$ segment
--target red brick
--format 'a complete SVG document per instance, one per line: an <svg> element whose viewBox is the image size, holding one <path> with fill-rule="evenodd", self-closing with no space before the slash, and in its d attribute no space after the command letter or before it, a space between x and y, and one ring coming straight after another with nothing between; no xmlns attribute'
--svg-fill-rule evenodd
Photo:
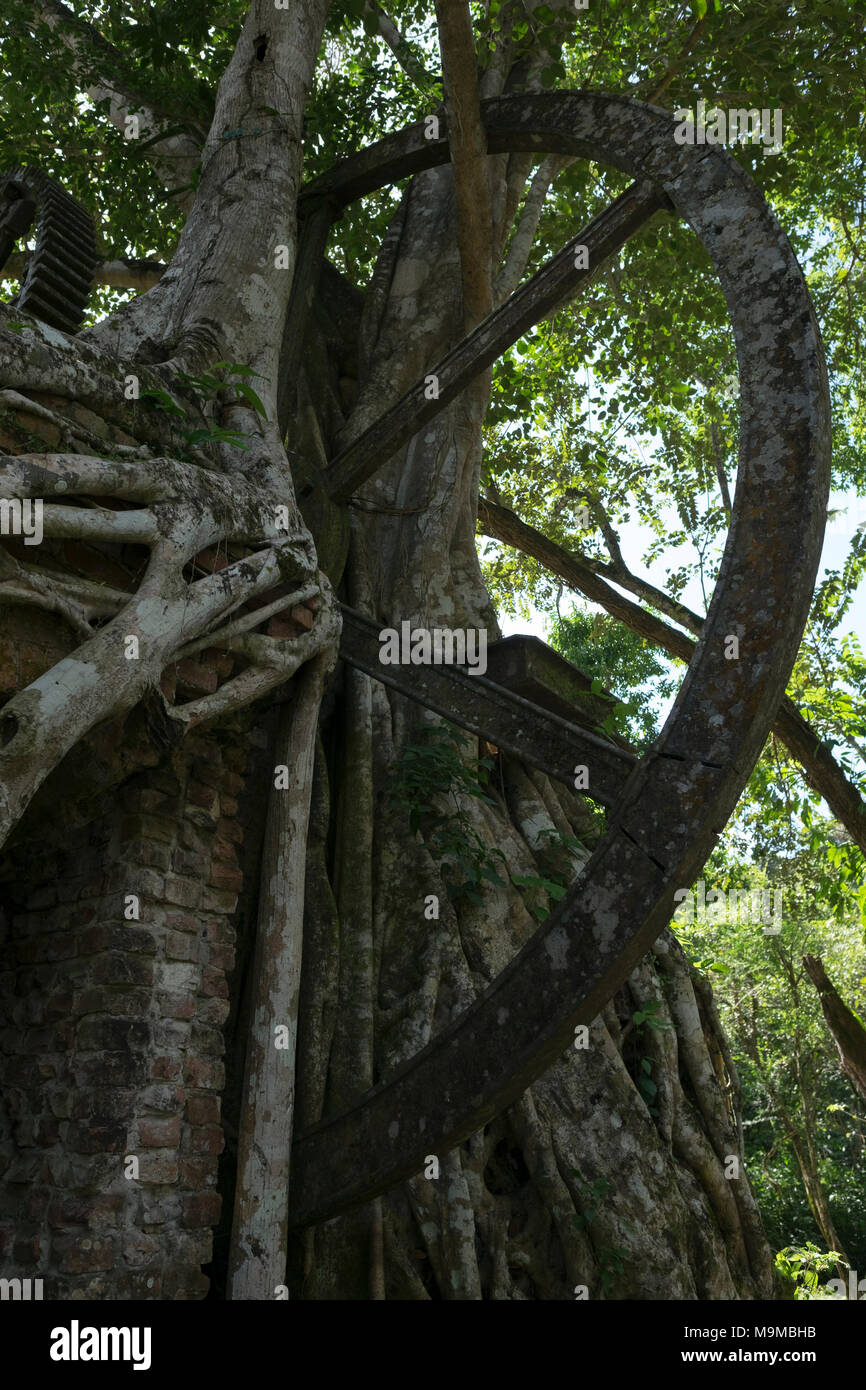
<svg viewBox="0 0 866 1390"><path fill-rule="evenodd" d="M202 651L201 656L202 663L214 669L224 678L230 675L234 666L234 658L231 653L217 648L207 648Z"/></svg>
<svg viewBox="0 0 866 1390"><path fill-rule="evenodd" d="M198 918L188 913L170 911L165 914L165 925L172 930L185 933L197 934L199 930L199 922Z"/></svg>
<svg viewBox="0 0 866 1390"><path fill-rule="evenodd" d="M197 554L192 562L198 568L210 573L226 567L231 561L225 550L215 547L208 547Z"/></svg>
<svg viewBox="0 0 866 1390"><path fill-rule="evenodd" d="M172 875L168 875L165 880L164 893L165 898L168 902L187 909L194 908L198 906L201 891L199 883Z"/></svg>
<svg viewBox="0 0 866 1390"><path fill-rule="evenodd" d="M218 1170L218 1163L217 1158L183 1158L180 1163L180 1177L184 1187L195 1190L203 1190L215 1184Z"/></svg>
<svg viewBox="0 0 866 1390"><path fill-rule="evenodd" d="M171 1114L180 1111L186 1102L186 1092L181 1086L152 1085L147 1087L140 1097L140 1107L148 1111L155 1111L159 1113Z"/></svg>
<svg viewBox="0 0 866 1390"><path fill-rule="evenodd" d="M215 790L219 790L227 774L220 761L211 753L196 759L195 770L195 778L197 782Z"/></svg>
<svg viewBox="0 0 866 1390"><path fill-rule="evenodd" d="M127 1144L127 1129L125 1124L117 1121L94 1119L91 1123L71 1125L66 1135L65 1146L69 1152L79 1154L113 1153L117 1154L125 1152Z"/></svg>
<svg viewBox="0 0 866 1390"><path fill-rule="evenodd" d="M217 797L214 789L199 781L191 781L187 790L187 797L192 804L213 812L217 805Z"/></svg>
<svg viewBox="0 0 866 1390"><path fill-rule="evenodd" d="M224 839L218 837L214 840L213 847L213 858L231 866L236 866L238 862L236 846L234 844Z"/></svg>
<svg viewBox="0 0 866 1390"><path fill-rule="evenodd" d="M230 1011L230 1002L228 998L211 996L199 1000L196 1015L196 1022L215 1025L220 1030L224 1024Z"/></svg>
<svg viewBox="0 0 866 1390"><path fill-rule="evenodd" d="M202 972L201 992L205 997L212 996L227 999L229 992L224 972L211 966L206 966Z"/></svg>
<svg viewBox="0 0 866 1390"><path fill-rule="evenodd" d="M302 627L308 630L312 628L313 622L313 613L304 605L295 606L291 611L291 618Z"/></svg>
<svg viewBox="0 0 866 1390"><path fill-rule="evenodd" d="M174 1301L202 1301L210 1290L210 1279L198 1269L193 1270L187 1266L165 1272L162 1282L162 1298Z"/></svg>
<svg viewBox="0 0 866 1390"><path fill-rule="evenodd" d="M243 828L237 820L233 820L223 817L218 821L216 829L218 837L223 840L227 840L237 844L242 843L244 836Z"/></svg>
<svg viewBox="0 0 866 1390"><path fill-rule="evenodd" d="M186 1117L190 1124L197 1125L215 1124L219 1122L220 1116L220 1097L215 1095L202 1095L188 1096L186 1103Z"/></svg>
<svg viewBox="0 0 866 1390"><path fill-rule="evenodd" d="M219 1219L222 1202L221 1194L214 1192L203 1192L185 1197L183 1207L183 1225L189 1229L209 1228L215 1226Z"/></svg>
<svg viewBox="0 0 866 1390"><path fill-rule="evenodd" d="M174 1148L180 1143L181 1123L179 1115L168 1118L141 1118L138 1125L139 1139L139 1145L144 1148Z"/></svg>
<svg viewBox="0 0 866 1390"><path fill-rule="evenodd" d="M190 1056L187 1060L185 1080L189 1086L197 1089L210 1090L221 1092L225 1085L225 1071L223 1062L211 1058Z"/></svg>
<svg viewBox="0 0 866 1390"><path fill-rule="evenodd" d="M197 1007L195 998L190 995L174 995L160 994L158 998L158 1004L161 1016L165 1018L188 1020L195 1016Z"/></svg>
<svg viewBox="0 0 866 1390"><path fill-rule="evenodd" d="M178 1163L175 1155L165 1155L157 1153L145 1153L139 1156L139 1182L153 1184L173 1184L177 1182L178 1176Z"/></svg>
<svg viewBox="0 0 866 1390"><path fill-rule="evenodd" d="M240 893L243 887L243 875L240 869L232 865L216 860L211 864L210 883L216 888L228 890L234 893Z"/></svg>
<svg viewBox="0 0 866 1390"><path fill-rule="evenodd" d="M51 653L43 649L26 644L21 646L19 650L20 668L20 683L22 687L29 685L53 665L61 653Z"/></svg>
<svg viewBox="0 0 866 1390"><path fill-rule="evenodd" d="M175 824L169 818L156 815L140 813L126 816L121 820L120 835L121 841L138 840L152 840L164 842L173 842L176 830Z"/></svg>
<svg viewBox="0 0 866 1390"><path fill-rule="evenodd" d="M13 1259L16 1264L27 1267L38 1264L40 1257L40 1236L34 1235L18 1241L13 1247ZM184 1224L188 1226L195 1225L210 1225L210 1222L202 1221L198 1223L187 1221L185 1212L184 1217Z"/></svg>
<svg viewBox="0 0 866 1390"><path fill-rule="evenodd" d="M18 648L4 640L0 647L0 691L6 692L17 690L19 685Z"/></svg>
<svg viewBox="0 0 866 1390"><path fill-rule="evenodd" d="M225 1141L222 1129L217 1125L205 1125L203 1126L190 1126L187 1133L185 1147L187 1151L197 1154L219 1155L223 1150Z"/></svg>
<svg viewBox="0 0 866 1390"><path fill-rule="evenodd" d="M199 940L195 937L174 932L167 932L165 946L166 957L170 959L192 962L196 962L200 959L201 947Z"/></svg>
<svg viewBox="0 0 866 1390"><path fill-rule="evenodd" d="M167 1056L158 1056L153 1059L151 1067L151 1076L156 1079L171 1081L179 1079L182 1071L182 1065L180 1060Z"/></svg>
<svg viewBox="0 0 866 1390"><path fill-rule="evenodd" d="M86 1225L92 1230L103 1230L107 1227L117 1227L121 1219L124 1205L124 1193L108 1193L97 1196L64 1195L53 1201L48 1212L48 1222L50 1226L57 1227Z"/></svg>
<svg viewBox="0 0 866 1390"><path fill-rule="evenodd" d="M218 683L218 674L214 669L188 658L178 662L176 668L178 685L199 693L212 693L216 690Z"/></svg>
<svg viewBox="0 0 866 1390"><path fill-rule="evenodd" d="M211 945L208 950L208 962L211 967L227 973L233 969L235 961L235 949L231 946Z"/></svg>
<svg viewBox="0 0 866 1390"><path fill-rule="evenodd" d="M237 905L237 892L213 887L205 887L202 893L202 909L206 912L229 914L233 913Z"/></svg>
<svg viewBox="0 0 866 1390"><path fill-rule="evenodd" d="M175 873L192 877L206 877L210 868L210 856L202 852L192 851L176 846L171 857L171 865Z"/></svg>
<svg viewBox="0 0 866 1390"><path fill-rule="evenodd" d="M267 635L278 640L283 640L302 635L305 630L303 626L284 614L277 614L268 621L265 631Z"/></svg>
<svg viewBox="0 0 866 1390"><path fill-rule="evenodd" d="M52 1254L58 1261L59 1272L73 1274L109 1270L114 1266L114 1246L110 1237L76 1236L55 1237L52 1246Z"/></svg>
<svg viewBox="0 0 866 1390"><path fill-rule="evenodd" d="M124 1258L127 1264L133 1268L139 1269L145 1267L156 1257L160 1254L160 1240L136 1230L129 1230L122 1236L122 1249Z"/></svg>
<svg viewBox="0 0 866 1390"><path fill-rule="evenodd" d="M231 923L222 918L213 918L205 923L204 935L206 941L235 946L235 931Z"/></svg>

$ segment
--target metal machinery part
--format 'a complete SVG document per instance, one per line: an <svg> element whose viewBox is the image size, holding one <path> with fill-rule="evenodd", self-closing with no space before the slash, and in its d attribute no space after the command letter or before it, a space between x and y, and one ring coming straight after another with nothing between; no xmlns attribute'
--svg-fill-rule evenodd
<svg viewBox="0 0 866 1390"><path fill-rule="evenodd" d="M27 235L34 221L37 225L36 246L29 258L20 290L12 302L19 309L68 334L74 334L81 325L92 290L93 271L101 259L96 250L93 220L83 207L54 180L32 165L11 167L0 174L0 270L7 261L17 240Z"/></svg>

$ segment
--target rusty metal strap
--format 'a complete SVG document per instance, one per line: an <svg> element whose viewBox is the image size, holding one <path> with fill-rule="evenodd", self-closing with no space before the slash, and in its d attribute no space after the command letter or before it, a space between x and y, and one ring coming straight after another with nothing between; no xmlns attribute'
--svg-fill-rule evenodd
<svg viewBox="0 0 866 1390"><path fill-rule="evenodd" d="M468 674L463 668L445 665L385 665L380 662L380 626L364 615L342 605L343 625L340 649L341 658L409 698L573 788L578 765L588 768L588 782L583 793L607 808L615 804L637 759L599 735L572 723L481 676Z"/></svg>
<svg viewBox="0 0 866 1390"><path fill-rule="evenodd" d="M610 259L653 214L669 204L663 193L646 180L636 183L581 230L535 274L469 334L389 410L330 462L323 482L333 500L344 501L443 408L549 312L586 287ZM427 384L432 376L436 381L436 393L432 396ZM576 254L579 248L585 248L586 256Z"/></svg>

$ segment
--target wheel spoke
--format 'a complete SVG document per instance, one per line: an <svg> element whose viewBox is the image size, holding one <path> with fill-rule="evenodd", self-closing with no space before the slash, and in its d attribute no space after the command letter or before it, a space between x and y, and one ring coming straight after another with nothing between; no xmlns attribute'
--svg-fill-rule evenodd
<svg viewBox="0 0 866 1390"><path fill-rule="evenodd" d="M588 285L603 266L654 213L668 205L664 193L647 181L632 184L618 199L595 217L535 274L469 334L429 373L333 460L324 474L324 486L334 501L345 501L424 425L456 398L470 383L547 314ZM435 394L431 399L430 377L436 378ZM586 258L575 255L579 247L586 247Z"/></svg>
<svg viewBox="0 0 866 1390"><path fill-rule="evenodd" d="M524 948L470 1008L348 1111L320 1123L294 1142L290 1198L292 1226L316 1224L369 1199L419 1171L428 1153L443 1154L503 1110L571 1044L576 1024L590 1024L671 919L677 890L693 883L738 800L763 744L795 659L817 573L829 486L829 397L821 342L804 279L787 239L753 183L727 151L675 145L671 117L649 106L587 92L498 99L483 108L489 151L526 150L573 154L609 163L664 192L712 256L726 295L737 345L741 384L740 464L731 525L716 591L678 697L660 736L629 775L607 822L607 834L583 873ZM392 137L319 182L319 190L346 202L383 182L445 161L448 148L425 153L418 127ZM356 441L354 458L335 459L332 488L343 497L421 424L417 389L379 420L375 460ZM454 394L467 382L460 369L474 372L486 359L477 337L490 332L497 310L439 369Z"/></svg>
<svg viewBox="0 0 866 1390"><path fill-rule="evenodd" d="M340 658L408 697L572 788L578 765L587 768L585 795L609 808L620 798L627 777L638 762L635 756L590 729L568 721L480 675L470 675L456 666L417 666L383 665L380 661L379 624L342 605L343 623Z"/></svg>

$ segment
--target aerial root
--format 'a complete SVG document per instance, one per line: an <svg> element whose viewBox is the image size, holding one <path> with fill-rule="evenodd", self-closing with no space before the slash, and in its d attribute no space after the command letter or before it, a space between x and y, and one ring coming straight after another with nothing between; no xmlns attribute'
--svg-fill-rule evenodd
<svg viewBox="0 0 866 1390"><path fill-rule="evenodd" d="M326 648L336 652L341 625L338 606L327 578L316 569L314 546L291 495L279 499L269 488L170 458L109 458L69 453L16 455L0 460L5 527L34 547L28 558L0 554L0 601L38 606L63 618L78 642L74 649L4 705L0 772L6 783L6 801L0 820L1 844L43 780L72 746L99 722L124 712L150 691L157 690L166 668L207 647L227 650L246 666L206 698L176 707L163 698L168 716L186 727L240 709L274 689ZM138 546L150 555L141 582L129 590L103 585L51 568L53 540ZM284 637L269 635L266 629L275 616L305 603L314 609L311 630Z"/></svg>

